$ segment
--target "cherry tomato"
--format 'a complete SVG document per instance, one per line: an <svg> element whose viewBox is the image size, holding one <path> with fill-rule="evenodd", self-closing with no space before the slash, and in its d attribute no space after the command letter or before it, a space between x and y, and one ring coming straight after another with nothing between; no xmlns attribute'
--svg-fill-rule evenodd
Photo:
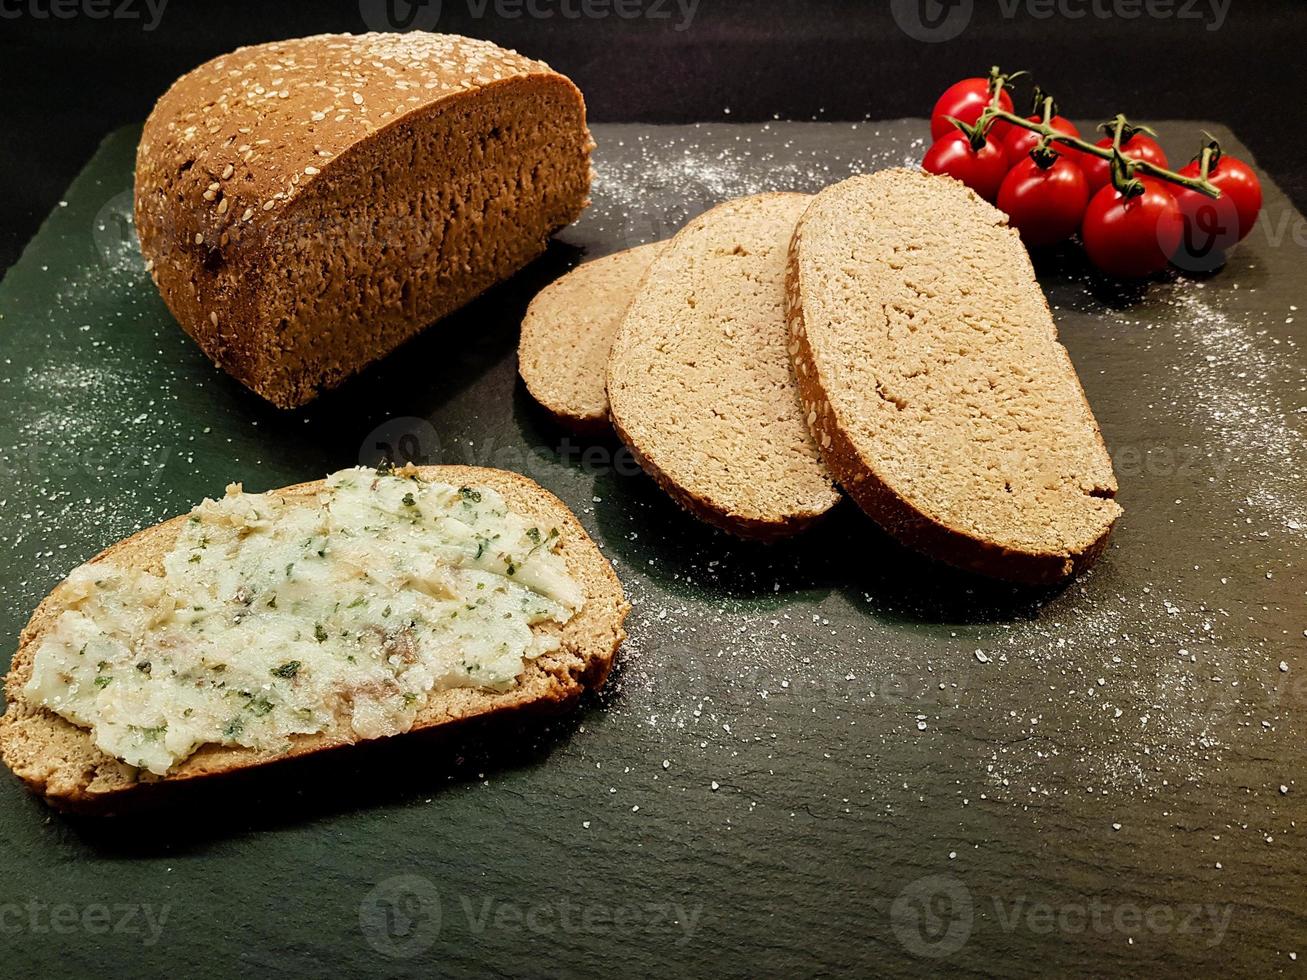
<svg viewBox="0 0 1307 980"><path fill-rule="evenodd" d="M1048 167L1041 167L1035 159L1027 156L1008 172L1001 185L997 200L998 207L1009 215L1010 224L1017 229L1028 247L1051 245L1069 238L1079 228L1089 200L1088 184L1080 168L1062 156L1057 156Z"/></svg>
<svg viewBox="0 0 1307 980"><path fill-rule="evenodd" d="M1212 207L1221 205L1221 210L1232 209L1236 221L1227 223L1221 232L1224 236L1235 235L1229 244L1242 240L1253 229L1262 206L1262 192L1259 179L1249 166L1236 158L1222 155L1209 172L1208 180L1222 192L1221 199L1213 199L1197 191L1177 186L1173 191L1185 217L1187 238L1191 220L1196 224L1195 230L1201 233L1208 233L1217 227L1210 220L1217 216ZM1182 176L1198 178L1201 172L1200 161L1195 160L1179 171Z"/></svg>
<svg viewBox="0 0 1307 980"><path fill-rule="evenodd" d="M1124 156L1135 159L1145 160L1164 168L1168 166L1167 157L1158 143L1151 137L1143 133L1135 133L1129 140L1123 140L1121 149ZM1081 152L1079 162L1088 180L1091 195L1111 183L1111 160ZM1097 141L1096 146L1110 149L1113 142L1112 137L1105 137Z"/></svg>
<svg viewBox="0 0 1307 980"><path fill-rule="evenodd" d="M988 201L994 201L1007 170L1006 160L1001 148L992 135L987 138L979 150L972 149L969 138L954 127L953 132L935 141L924 157L922 166L927 172L955 177Z"/></svg>
<svg viewBox="0 0 1307 980"><path fill-rule="evenodd" d="M1099 189L1090 200L1081 229L1082 240L1088 257L1096 266L1107 274L1123 278L1138 278L1148 276L1165 268L1181 243L1183 232L1183 220L1178 204L1165 183L1142 177L1143 193L1125 197L1112 184Z"/></svg>
<svg viewBox="0 0 1307 980"><path fill-rule="evenodd" d="M1014 126L1009 126L1009 131L1002 143L1009 166L1014 168L1029 155L1041 138L1040 134ZM1075 125L1060 115L1053 115L1048 122L1053 129L1078 138L1081 134ZM1077 159L1081 154L1072 147L1051 143L1055 151L1078 163ZM1042 116L1032 116L1027 118L1032 122L1042 122Z"/></svg>
<svg viewBox="0 0 1307 980"><path fill-rule="evenodd" d="M990 79L977 77L962 80L949 87L937 100L931 115L931 138L937 140L956 129L946 118L950 116L974 126L982 111L993 99ZM993 125L988 134L1001 142L1011 128L1010 124L999 121ZM1013 111L1013 101L1005 89L999 95L999 106L1006 111Z"/></svg>

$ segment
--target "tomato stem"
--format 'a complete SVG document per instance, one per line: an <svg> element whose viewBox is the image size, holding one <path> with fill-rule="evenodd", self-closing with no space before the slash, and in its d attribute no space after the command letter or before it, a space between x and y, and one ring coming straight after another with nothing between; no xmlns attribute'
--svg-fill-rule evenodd
<svg viewBox="0 0 1307 980"><path fill-rule="evenodd" d="M963 121L952 116L943 117L966 136L973 152L979 152L984 146L986 142L986 135L990 124L978 122L975 126L969 125Z"/></svg>
<svg viewBox="0 0 1307 980"><path fill-rule="evenodd" d="M1215 168L1221 159L1222 151L1218 140L1205 130L1203 134L1207 140L1199 155L1193 159L1201 161L1200 166L1200 176L1206 181L1211 170Z"/></svg>
<svg viewBox="0 0 1307 980"><path fill-rule="evenodd" d="M1120 151L1120 145L1136 133L1154 134L1149 128L1130 123L1123 115L1118 115L1113 122L1104 125L1113 136L1113 146L1102 147L1054 129L1045 122L1035 122L1003 109L998 105L996 96L977 121L977 129L986 129L998 120L1041 134L1049 142L1067 145L1085 154L1112 161L1115 180L1119 157L1127 181L1134 179L1136 174L1142 174L1195 190L1214 199L1221 198L1221 192L1207 178L1205 172L1200 178L1190 178L1150 162L1126 157Z"/></svg>

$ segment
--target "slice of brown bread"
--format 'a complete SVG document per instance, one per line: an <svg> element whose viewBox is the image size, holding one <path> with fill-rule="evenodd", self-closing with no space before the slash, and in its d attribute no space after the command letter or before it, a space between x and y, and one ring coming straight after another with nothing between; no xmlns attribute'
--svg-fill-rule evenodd
<svg viewBox="0 0 1307 980"><path fill-rule="evenodd" d="M654 243L619 252L584 263L545 288L532 301L522 322L519 350L519 373L533 397L563 425L583 434L596 434L608 430L608 403L605 383L606 365L617 328L649 266L663 244Z"/></svg>
<svg viewBox="0 0 1307 980"><path fill-rule="evenodd" d="M787 282L792 356L808 422L836 479L869 515L903 543L941 560L991 576L1033 584L1056 583L1095 561L1121 511L1114 499L1117 487L1107 450L1020 239L1000 212L953 179L898 169L848 179L821 192L798 224L792 241Z"/></svg>
<svg viewBox="0 0 1307 980"><path fill-rule="evenodd" d="M579 522L561 501L529 479L507 471L462 466L418 467L422 478L458 486L489 487L497 491L517 514L560 530L558 553L563 556L569 575L583 588L584 605L564 626L544 624L535 628L558 630L560 648L528 662L515 687L500 693L467 688L448 689L432 695L409 731L420 732L476 718L529 711L558 711L574 703L586 689L598 689L605 681L617 649L625 636L623 625L629 606L614 571ZM174 784L233 772L363 742L346 724L315 735L294 735L288 752L275 753L211 744L202 747L162 777L137 769L99 751L88 732L47 709L29 704L22 695L40 642L62 611L59 588L41 603L23 632L4 685L8 705L0 721L0 757L30 789L58 808L96 813L111 812L140 795ZM111 562L157 572L188 517L184 515L142 531L100 553L91 562ZM320 480L277 491L282 498L313 500L323 484Z"/></svg>
<svg viewBox="0 0 1307 980"><path fill-rule="evenodd" d="M180 78L159 101L146 123L137 154L134 215L143 253L164 299L182 326L219 366L278 407L298 407L387 353L428 324L450 313L539 256L552 232L576 219L588 202L590 138L582 95L567 78L538 62L478 39L413 32L404 34L327 35L256 45L214 59Z"/></svg>
<svg viewBox="0 0 1307 980"><path fill-rule="evenodd" d="M641 287L621 323L608 364L607 385L613 426L646 470L678 502L705 521L741 536L768 539L798 532L831 509L840 498L804 421L786 350L784 278L787 246L796 221L811 201L806 194L770 193L725 202L688 223L655 257Z"/></svg>

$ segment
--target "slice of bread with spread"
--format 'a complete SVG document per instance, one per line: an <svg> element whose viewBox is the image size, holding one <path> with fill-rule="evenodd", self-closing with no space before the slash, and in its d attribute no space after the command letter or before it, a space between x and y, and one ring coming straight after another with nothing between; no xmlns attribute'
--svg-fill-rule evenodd
<svg viewBox="0 0 1307 980"><path fill-rule="evenodd" d="M427 325L462 306L542 253L551 233L577 219L588 202L591 141L582 94L570 80L543 64L479 39L415 32L316 36L242 48L204 64L181 78L164 94L146 121L136 160L135 222L146 263L174 317L216 364L272 403L284 408L299 407L391 351Z"/></svg>
<svg viewBox="0 0 1307 980"><path fill-rule="evenodd" d="M728 201L695 218L660 250L620 324L608 364L607 387L614 428L645 469L677 502L702 519L736 535L769 540L800 531L833 508L840 498L804 419L786 350L784 279L787 247L795 224L811 199L803 194L769 193Z"/></svg>
<svg viewBox="0 0 1307 980"><path fill-rule="evenodd" d="M1058 583L1098 558L1121 511L1110 457L1021 241L1002 213L950 178L899 169L851 178L819 193L799 222L791 243L787 284L791 353L807 421L837 481L872 518L902 542L937 559L990 576L1034 584Z"/></svg>
<svg viewBox="0 0 1307 980"><path fill-rule="evenodd" d="M617 328L649 266L663 244L653 243L622 251L584 263L542 290L532 301L522 322L519 349L519 373L533 397L561 424L581 434L599 434L609 429L605 379L607 362Z"/></svg>
<svg viewBox="0 0 1307 980"><path fill-rule="evenodd" d="M603 684L621 640L628 605L612 568L572 513L556 498L525 477L498 470L443 465L383 472L360 468L267 494L246 494L234 485L228 495L114 545L72 573L39 607L23 632L5 684L7 709L0 721L0 757L30 788L59 808L105 813L161 787L399 734L428 730L473 718L529 710L558 710Z"/></svg>

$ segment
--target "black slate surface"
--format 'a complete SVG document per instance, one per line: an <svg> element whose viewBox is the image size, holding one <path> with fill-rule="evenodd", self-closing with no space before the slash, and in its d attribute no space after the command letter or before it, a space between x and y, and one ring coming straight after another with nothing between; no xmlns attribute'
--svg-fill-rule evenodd
<svg viewBox="0 0 1307 980"><path fill-rule="evenodd" d="M152 815L106 822L55 816L11 779L0 780L0 838L6 844L0 914L5 975L198 975L666 974L746 976L823 972L990 975L1294 972L1307 953L1301 764L1307 651L1303 566L1306 364L1297 323L1307 299L1305 220L1269 185L1264 220L1224 269L1125 289L1095 278L1071 248L1039 260L1040 276L1116 461L1126 514L1101 565L1062 593L1034 594L986 584L925 564L888 543L849 505L808 537L774 548L742 544L699 526L663 498L616 445L578 441L545 423L515 379L516 322L533 293L576 260L665 235L718 199L768 188L813 189L846 173L919 159L924 122L599 127L595 205L538 264L303 413L279 414L212 369L171 320L142 269L127 222L134 128L109 137L0 286L1 634L14 639L37 601L73 566L131 531L182 511L234 479L260 490L318 476L395 446L425 462L473 462L525 471L565 499L604 546L636 603L623 660L605 694L551 727L489 731L453 742L418 741L263 774ZM1204 124L1158 123L1178 157Z"/></svg>

